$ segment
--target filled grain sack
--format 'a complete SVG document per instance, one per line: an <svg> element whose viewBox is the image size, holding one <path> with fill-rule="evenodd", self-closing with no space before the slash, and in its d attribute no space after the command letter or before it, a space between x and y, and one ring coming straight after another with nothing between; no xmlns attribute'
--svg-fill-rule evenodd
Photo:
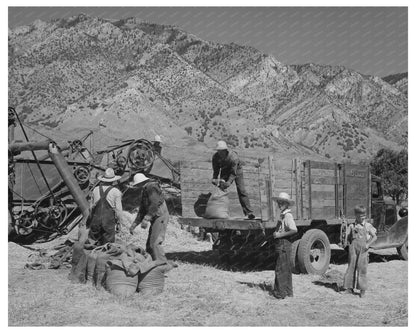
<svg viewBox="0 0 416 333"><path fill-rule="evenodd" d="M212 192L207 204L205 212L204 217L210 219L229 219L229 192L223 191L220 188L216 187Z"/></svg>

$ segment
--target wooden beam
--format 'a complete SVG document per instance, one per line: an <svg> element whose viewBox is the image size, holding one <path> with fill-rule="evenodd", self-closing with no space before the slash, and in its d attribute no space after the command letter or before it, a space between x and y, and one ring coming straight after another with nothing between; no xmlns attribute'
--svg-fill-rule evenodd
<svg viewBox="0 0 416 333"><path fill-rule="evenodd" d="M188 225L208 228L221 230L228 229L238 229L243 230L258 229L262 229L262 225L261 220L256 220L234 219L216 219L194 218L186 218L180 217L179 220L180 222Z"/></svg>

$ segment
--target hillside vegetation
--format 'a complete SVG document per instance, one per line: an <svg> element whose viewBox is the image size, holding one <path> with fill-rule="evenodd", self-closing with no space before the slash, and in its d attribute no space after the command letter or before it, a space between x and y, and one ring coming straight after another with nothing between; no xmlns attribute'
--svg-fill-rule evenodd
<svg viewBox="0 0 416 333"><path fill-rule="evenodd" d="M39 129L57 133L76 133L81 128L93 129L96 133L96 145L101 146L112 140L119 141L130 138L150 138L159 133L170 147L171 152L183 149L206 151L222 138L238 150L284 153L307 156L319 156L339 160L368 160L381 148L399 149L407 143L407 90L402 89L407 77L384 79L363 75L346 67L309 64L299 65L286 65L252 47L205 41L176 27L142 22L134 18L111 21L81 14L75 17L48 22L36 21L31 25L9 30L9 105L15 106L26 123Z"/></svg>

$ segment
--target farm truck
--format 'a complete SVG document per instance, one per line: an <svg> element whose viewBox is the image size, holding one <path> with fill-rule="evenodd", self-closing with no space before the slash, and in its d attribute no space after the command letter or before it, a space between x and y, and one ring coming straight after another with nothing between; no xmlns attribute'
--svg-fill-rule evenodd
<svg viewBox="0 0 416 333"><path fill-rule="evenodd" d="M242 212L234 184L229 189L229 219L207 219L203 217L206 204L210 195L212 168L210 161L191 161L181 162L181 186L182 216L180 220L181 224L202 228L216 236L212 247L218 254L220 261L227 265L244 269L273 268L275 258L272 233L275 229L279 216L274 198L280 192L288 192L296 202L291 209L299 232L292 239L292 271L296 273L323 274L327 270L331 256L331 249L341 249L341 226L354 221L354 206L358 204L365 205L378 232L378 241L372 245L372 249L379 249L395 247L402 258L407 259L407 217L398 220L395 203L391 200L384 199L380 179L371 175L369 165L295 159L286 159L270 157L262 159L244 158L244 179L254 213L258 218L252 221L242 218Z"/></svg>

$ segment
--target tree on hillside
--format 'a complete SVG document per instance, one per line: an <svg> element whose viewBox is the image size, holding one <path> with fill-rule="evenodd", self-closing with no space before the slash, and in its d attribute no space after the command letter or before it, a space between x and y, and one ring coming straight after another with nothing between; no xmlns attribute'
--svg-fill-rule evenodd
<svg viewBox="0 0 416 333"><path fill-rule="evenodd" d="M395 201L398 206L402 201L407 198L408 192L408 153L406 149L398 152L388 149L380 149L371 163L371 170L373 174L381 178L384 190L384 194L389 196Z"/></svg>

